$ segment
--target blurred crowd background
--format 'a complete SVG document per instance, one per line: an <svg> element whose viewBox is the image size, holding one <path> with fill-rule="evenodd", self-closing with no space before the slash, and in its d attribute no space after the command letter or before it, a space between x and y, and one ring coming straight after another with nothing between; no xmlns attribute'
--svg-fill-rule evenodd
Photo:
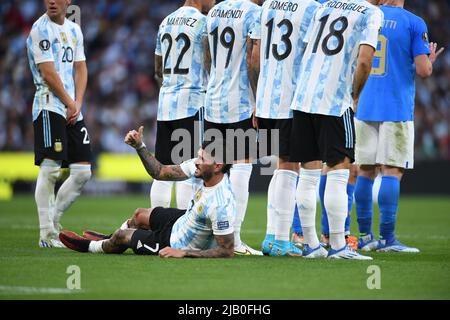
<svg viewBox="0 0 450 320"><path fill-rule="evenodd" d="M155 40L159 24L167 14L173 11L185 1L179 0L75 0L71 2L81 7L81 26L83 31L89 74L88 86L83 111L90 134L92 146L96 154L103 152L132 152L130 148L122 142L127 131L143 123L146 128L146 141L148 146L154 147L156 123L158 88L153 78ZM31 114L32 103L35 90L27 59L25 42L32 25L45 11L43 0L1 0L0 8L0 151L33 151L33 130ZM430 40L446 47L444 53L435 64L433 76L426 80L417 79L415 118L416 137L415 155L416 161L429 160L450 160L450 49L448 45L450 37L450 0L419 1L406 1L406 8L424 19L428 25Z"/></svg>

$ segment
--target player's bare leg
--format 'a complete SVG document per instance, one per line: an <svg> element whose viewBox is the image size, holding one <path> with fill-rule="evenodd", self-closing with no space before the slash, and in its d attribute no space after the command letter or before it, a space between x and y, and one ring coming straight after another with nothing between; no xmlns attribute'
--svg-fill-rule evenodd
<svg viewBox="0 0 450 320"><path fill-rule="evenodd" d="M127 250L130 246L131 242L131 238L136 229L127 229L123 230L119 229L112 234L111 238L103 240L97 241L90 240L80 236L73 232L65 230L60 233L59 237L66 247L76 251L82 252L120 254Z"/></svg>
<svg viewBox="0 0 450 320"><path fill-rule="evenodd" d="M151 208L137 208L134 213L132 217L126 220L121 226L119 230L133 229L137 229L150 230L150 218L152 210ZM113 235L107 235L96 231L88 230L83 232L83 237L90 240L97 241L101 240L110 239Z"/></svg>
<svg viewBox="0 0 450 320"><path fill-rule="evenodd" d="M152 209L153 208L140 208L136 209L131 219L127 220L128 222L128 228L139 229L149 230L150 228L150 220Z"/></svg>

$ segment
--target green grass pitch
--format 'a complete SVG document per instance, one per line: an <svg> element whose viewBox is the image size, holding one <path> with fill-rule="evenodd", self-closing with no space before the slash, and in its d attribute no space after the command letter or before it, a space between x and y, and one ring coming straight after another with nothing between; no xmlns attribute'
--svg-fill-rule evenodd
<svg viewBox="0 0 450 320"><path fill-rule="evenodd" d="M21 196L6 202L0 202L0 299L450 299L450 198L428 197L401 197L397 231L399 240L422 249L420 254L373 253L374 260L369 262L349 261L310 261L300 258L246 257L238 256L232 259L162 259L158 257L136 256L130 250L124 255L81 254L67 249L38 249L38 221L33 196ZM78 232L87 229L110 232L116 228L138 207L148 206L148 196L136 196L104 197L97 198L81 196L63 218L63 227ZM266 196L251 194L247 214L242 230L242 238L250 245L258 249L265 233L266 213ZM69 276L66 272L70 265L77 265L81 271L81 290L68 290L66 284ZM379 266L381 273L381 289L368 290L367 285L367 268L372 265ZM378 230L378 210L375 209L374 231ZM356 220L353 214L352 231L356 233Z"/></svg>

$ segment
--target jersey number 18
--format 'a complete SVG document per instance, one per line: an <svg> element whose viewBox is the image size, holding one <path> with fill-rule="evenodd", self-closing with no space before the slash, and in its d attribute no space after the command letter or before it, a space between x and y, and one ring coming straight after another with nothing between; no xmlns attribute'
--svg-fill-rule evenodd
<svg viewBox="0 0 450 320"><path fill-rule="evenodd" d="M324 54L329 56L338 54L342 49L344 45L344 39L343 32L347 29L348 25L348 21L346 17L342 16L332 21L329 28L329 32L327 36L323 39L321 47ZM329 15L327 15L318 20L321 22L318 34L316 39L314 45L312 53L316 53L326 24L329 18ZM328 47L329 41L332 37L336 38L338 41L336 48L331 49ZM341 24L340 28L337 28L339 23Z"/></svg>

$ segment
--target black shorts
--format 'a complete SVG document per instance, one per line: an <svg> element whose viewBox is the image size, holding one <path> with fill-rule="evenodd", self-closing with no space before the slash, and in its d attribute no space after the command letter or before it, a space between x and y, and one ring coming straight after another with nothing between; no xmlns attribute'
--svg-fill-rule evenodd
<svg viewBox="0 0 450 320"><path fill-rule="evenodd" d="M157 121L157 126L155 150L155 158L164 165L180 164L182 162L196 157L197 152L199 148L199 132L198 111L197 114L191 117L170 121ZM172 149L179 144L180 144L179 148L185 144L180 145L187 139L176 135L173 138L177 140L172 142L172 135L176 129L185 129L184 133L189 135L189 139L187 146L184 148L177 149L177 152L172 159Z"/></svg>
<svg viewBox="0 0 450 320"><path fill-rule="evenodd" d="M329 165L334 165L342 162L347 157L354 163L355 130L353 118L354 112L350 107L341 117L330 116L318 114L313 114L295 111L292 125L290 153L290 161L295 162L305 162L321 160Z"/></svg>
<svg viewBox="0 0 450 320"><path fill-rule="evenodd" d="M185 214L186 210L172 208L154 207L149 220L150 230L145 230L139 229L134 232L131 239L131 247L136 254L145 255L157 255L161 249L170 245L170 238L173 225L179 218Z"/></svg>
<svg viewBox="0 0 450 320"><path fill-rule="evenodd" d="M258 131L258 154L259 158L266 156L274 155L280 157L288 157L290 153L290 144L292 123L292 119L270 119L257 117L259 130ZM273 141L272 136L274 139L278 136L278 140ZM266 130L263 135L262 129Z"/></svg>
<svg viewBox="0 0 450 320"><path fill-rule="evenodd" d="M73 163L84 162L92 162L92 155L89 136L84 120L79 121L74 125L67 125L66 119L57 113L46 110L42 110L37 119L33 122L34 132L34 141L35 165L40 165L42 161L46 158L57 161L61 161L64 168Z"/></svg>
<svg viewBox="0 0 450 320"><path fill-rule="evenodd" d="M219 130L220 134L225 141L227 148L231 148L227 152L234 152L232 157L234 161L239 160L249 159L257 157L257 131L253 127L252 118L233 123L215 123L204 120L204 129L203 138L206 140L210 139L213 140L217 135L211 130L208 135L208 130L213 129ZM232 150L231 146L235 146ZM227 135L227 130L228 132L228 138Z"/></svg>

